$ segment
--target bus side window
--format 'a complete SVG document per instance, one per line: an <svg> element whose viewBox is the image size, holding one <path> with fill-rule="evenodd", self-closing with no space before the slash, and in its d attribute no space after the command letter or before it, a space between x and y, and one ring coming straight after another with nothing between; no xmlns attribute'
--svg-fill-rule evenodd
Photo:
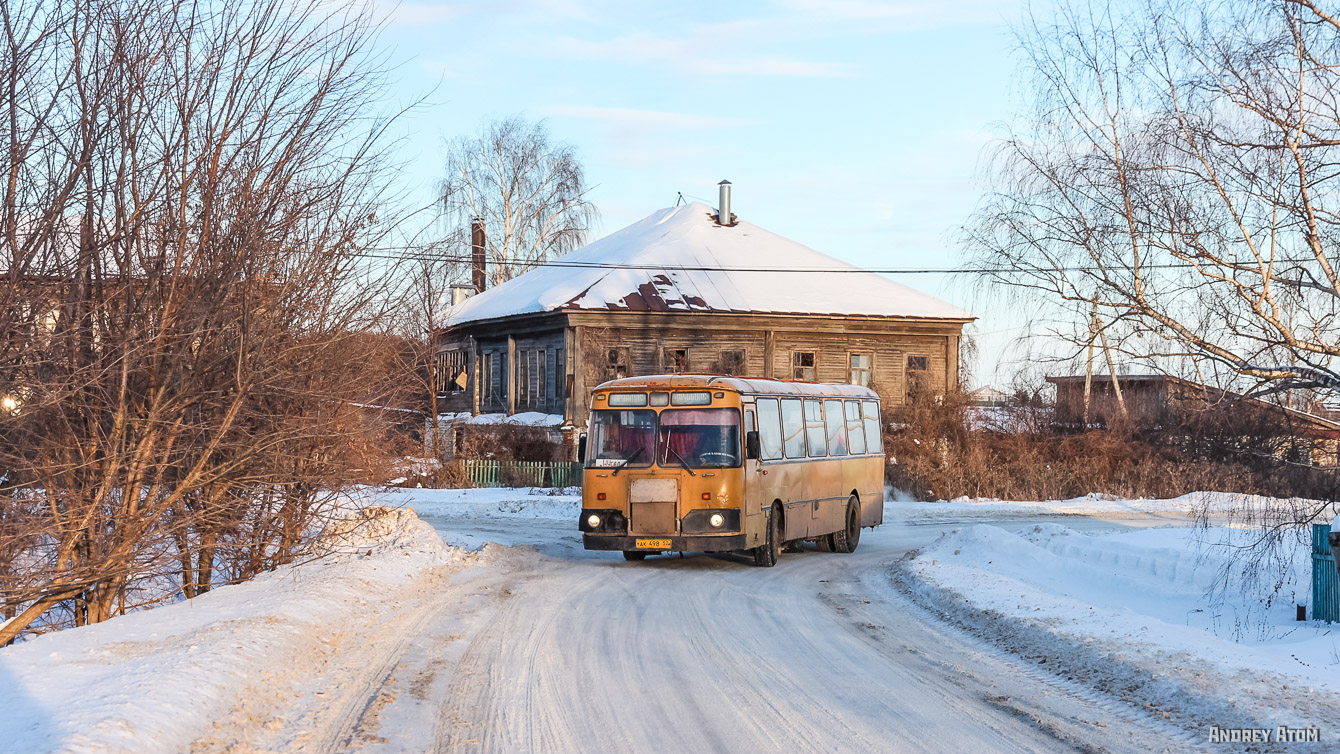
<svg viewBox="0 0 1340 754"><path fill-rule="evenodd" d="M785 455L788 459L805 458L805 430L804 415L802 411L802 401L798 399L780 399L781 416Z"/></svg>
<svg viewBox="0 0 1340 754"><path fill-rule="evenodd" d="M850 446L850 450L853 455L866 453L866 443L861 411L861 403L857 401L845 401L845 416Z"/></svg>
<svg viewBox="0 0 1340 754"><path fill-rule="evenodd" d="M757 399L757 418L759 427L761 454L762 460L775 460L782 458L782 439L779 408L777 399L761 399Z"/></svg>
<svg viewBox="0 0 1340 754"><path fill-rule="evenodd" d="M878 403L874 401L862 401L863 413L868 450L871 453L882 453L882 437Z"/></svg>
<svg viewBox="0 0 1340 754"><path fill-rule="evenodd" d="M811 458L827 456L826 439L826 433L823 416L822 401L815 399L806 399L804 403L805 409L805 419L808 454Z"/></svg>
<svg viewBox="0 0 1340 754"><path fill-rule="evenodd" d="M848 454L848 444L843 404L842 400L824 400L824 412L829 454L835 456L844 456Z"/></svg>

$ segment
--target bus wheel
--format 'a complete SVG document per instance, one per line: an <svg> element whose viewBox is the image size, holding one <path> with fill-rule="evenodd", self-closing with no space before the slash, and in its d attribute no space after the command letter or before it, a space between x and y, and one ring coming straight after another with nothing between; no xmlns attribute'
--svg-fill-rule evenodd
<svg viewBox="0 0 1340 754"><path fill-rule="evenodd" d="M755 565L762 567L773 567L780 557L782 532L781 525L782 521L778 511L780 503L774 503L769 513L766 535L764 543L754 548L753 553Z"/></svg>
<svg viewBox="0 0 1340 754"><path fill-rule="evenodd" d="M844 529L828 535L831 549L835 552L842 553L850 553L855 551L859 543L860 533L860 523L859 500L854 495L849 498L846 514L846 524Z"/></svg>
<svg viewBox="0 0 1340 754"><path fill-rule="evenodd" d="M644 551L623 551L624 559L628 561L643 561L647 557L648 553Z"/></svg>

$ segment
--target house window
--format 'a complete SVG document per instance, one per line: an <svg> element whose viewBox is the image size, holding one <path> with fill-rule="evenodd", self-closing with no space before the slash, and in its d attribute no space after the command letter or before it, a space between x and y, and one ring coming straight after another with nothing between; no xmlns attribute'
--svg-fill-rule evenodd
<svg viewBox="0 0 1340 754"><path fill-rule="evenodd" d="M517 351L516 378L516 408L528 408L530 402L529 375L530 353L523 351Z"/></svg>
<svg viewBox="0 0 1340 754"><path fill-rule="evenodd" d="M536 404L541 407L546 407L548 398L550 393L547 381L547 362L549 354L547 350L536 351Z"/></svg>
<svg viewBox="0 0 1340 754"><path fill-rule="evenodd" d="M665 369L668 373L680 374L688 371L688 359L686 350L682 349L664 349L664 355L663 362Z"/></svg>
<svg viewBox="0 0 1340 754"><path fill-rule="evenodd" d="M816 370L815 368L816 360L814 352L803 352L798 351L793 352L792 363L793 367L792 372L792 378L799 380L816 381Z"/></svg>
<svg viewBox="0 0 1340 754"><path fill-rule="evenodd" d="M742 350L722 350L719 363L719 371L725 374L736 376L745 374L745 352Z"/></svg>
<svg viewBox="0 0 1340 754"><path fill-rule="evenodd" d="M628 376L628 358L627 349L621 348L606 348L605 380L621 379Z"/></svg>
<svg viewBox="0 0 1340 754"><path fill-rule="evenodd" d="M481 397L484 404L492 404L496 397L494 382L497 371L497 353L486 353L481 355L481 379L482 393Z"/></svg>
<svg viewBox="0 0 1340 754"><path fill-rule="evenodd" d="M868 353L850 353L849 358L849 383L861 386L869 386L871 379L871 373L872 355Z"/></svg>
<svg viewBox="0 0 1340 754"><path fill-rule="evenodd" d="M907 361L905 390L908 398L910 399L924 392L928 381L928 359L924 356L908 356Z"/></svg>
<svg viewBox="0 0 1340 754"><path fill-rule="evenodd" d="M567 367L564 349L557 349L555 358L554 383L555 387L554 394L555 399L561 406L566 400L567 394L566 389L567 385L566 383Z"/></svg>
<svg viewBox="0 0 1340 754"><path fill-rule="evenodd" d="M467 385L466 368L466 352L462 350L451 350L438 353L436 357L435 391L440 396L463 391Z"/></svg>

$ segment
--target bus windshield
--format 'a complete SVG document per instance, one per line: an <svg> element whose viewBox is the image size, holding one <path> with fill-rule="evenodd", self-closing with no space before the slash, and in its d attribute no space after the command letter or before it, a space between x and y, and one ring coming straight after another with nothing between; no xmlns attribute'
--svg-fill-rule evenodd
<svg viewBox="0 0 1340 754"><path fill-rule="evenodd" d="M704 408L700 409L669 409L661 412L657 440L657 463L662 466L685 466L691 468L707 468L734 467L740 465L739 412L732 408Z"/></svg>
<svg viewBox="0 0 1340 754"><path fill-rule="evenodd" d="M733 408L664 409L658 417L655 411L648 409L597 410L592 413L587 466L605 468L650 466L653 461L664 467L711 468L738 467L741 461L740 412Z"/></svg>
<svg viewBox="0 0 1340 754"><path fill-rule="evenodd" d="M588 466L612 468L626 466L650 466L654 457L652 450L656 424L656 412L649 409L625 410L597 410L592 413L588 457Z"/></svg>

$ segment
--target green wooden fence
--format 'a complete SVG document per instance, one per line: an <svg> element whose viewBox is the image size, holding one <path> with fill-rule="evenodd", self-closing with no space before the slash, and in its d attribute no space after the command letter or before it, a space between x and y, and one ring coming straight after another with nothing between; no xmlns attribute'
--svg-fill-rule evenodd
<svg viewBox="0 0 1340 754"><path fill-rule="evenodd" d="M468 476L472 487L559 487L580 486L582 481L582 464L578 462L540 462L473 460L463 459L459 461Z"/></svg>
<svg viewBox="0 0 1340 754"><path fill-rule="evenodd" d="M1329 525L1312 525L1312 619L1329 622L1340 622L1340 581L1337 577L1337 566L1328 542Z"/></svg>

